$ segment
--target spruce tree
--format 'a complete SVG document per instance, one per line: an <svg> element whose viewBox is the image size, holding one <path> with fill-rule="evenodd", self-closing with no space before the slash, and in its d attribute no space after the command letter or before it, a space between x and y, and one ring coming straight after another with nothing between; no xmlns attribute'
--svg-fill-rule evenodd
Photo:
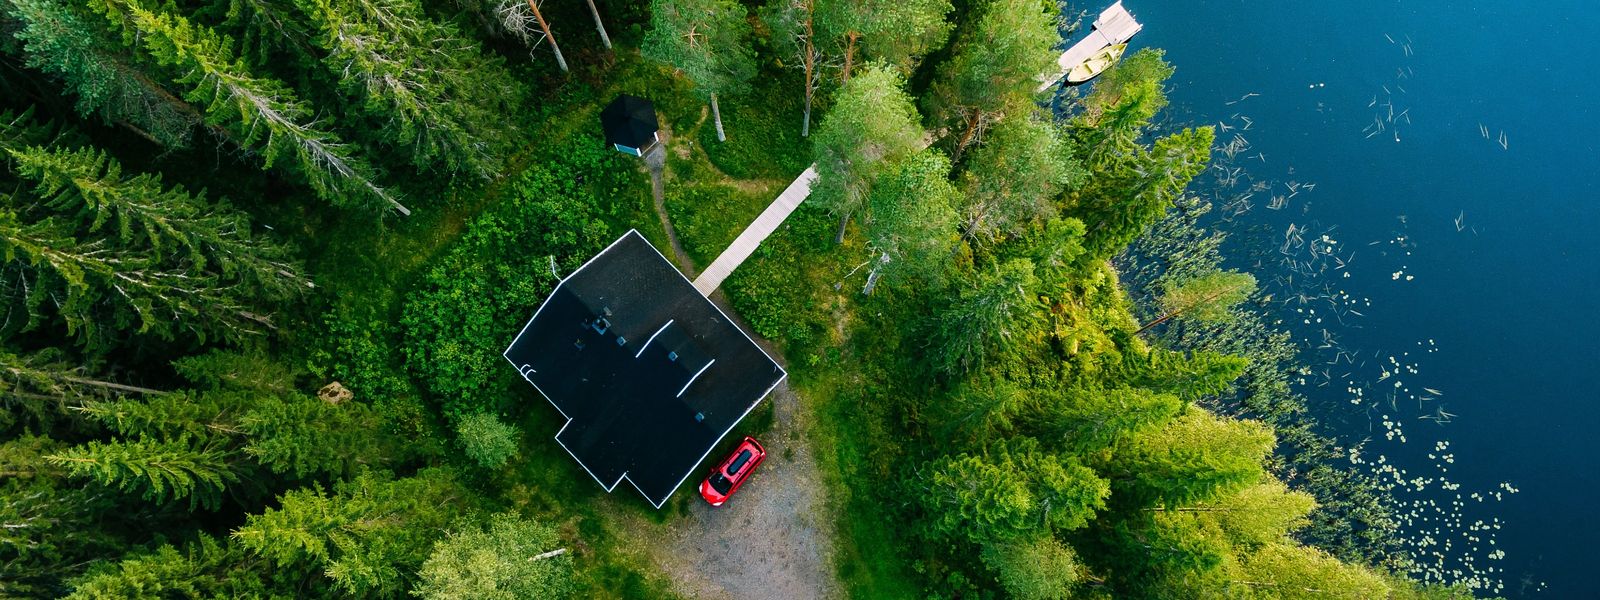
<svg viewBox="0 0 1600 600"><path fill-rule="evenodd" d="M462 35L451 25L430 20L414 0L295 0L295 6L315 28L314 42L323 49L322 63L349 96L363 103L369 113L392 122L381 130L390 145L411 151L413 163L420 169L442 164L447 170L486 179L499 173L499 161L512 136L506 116L518 91L499 59L483 53L476 42Z"/></svg>
<svg viewBox="0 0 1600 600"><path fill-rule="evenodd" d="M160 503L188 499L190 511L199 507L214 510L220 507L223 492L229 485L238 481L239 477L232 464L234 457L232 453L202 439L189 436L180 436L172 438L140 438L136 440L105 442L94 441L47 456L48 461L67 470L73 476L94 478L98 483L127 491L138 491L144 500Z"/></svg>
<svg viewBox="0 0 1600 600"><path fill-rule="evenodd" d="M233 53L231 41L183 16L147 8L137 0L94 0L94 5L122 35L125 44L141 46L153 61L181 74L173 83L190 88L185 99L205 107L207 122L227 129L241 146L260 154L268 168L285 158L322 199L339 206L371 207L387 205L404 214L411 213L389 192L376 184L372 168L330 130L325 120L314 118L315 110L282 82L257 75Z"/></svg>
<svg viewBox="0 0 1600 600"><path fill-rule="evenodd" d="M282 567L298 568L308 566L322 570L345 595L393 596L406 591L408 581L429 556L430 550L456 515L474 509L474 498L457 484L448 471L427 468L411 477L395 480L386 475L368 472L337 485L331 494L319 486L285 493L279 500L280 507L253 516L231 534L242 546Z"/></svg>
<svg viewBox="0 0 1600 600"><path fill-rule="evenodd" d="M76 111L85 117L96 116L106 121L121 123L137 133L159 144L170 147L182 147L188 144L194 128L201 124L202 117L196 108L166 90L148 74L155 68L128 54L117 40L105 32L92 14L86 14L80 5L58 0L3 0L0 5L22 22L16 35L25 51L27 66L54 75L77 97Z"/></svg>
<svg viewBox="0 0 1600 600"><path fill-rule="evenodd" d="M202 340L215 337L235 344L261 336L271 327L270 313L260 307L265 302L292 299L310 285L283 248L253 236L242 213L175 187L166 189L154 175L124 176L119 164L100 151L59 147L52 150L22 144L36 137L22 120L3 119L0 130L0 173L7 167L27 186L0 197L0 251L12 276L0 280L0 291L16 312L0 334L6 336L44 325L52 315L64 321L68 333L93 352L106 349L121 333L132 330L170 339L181 333Z"/></svg>

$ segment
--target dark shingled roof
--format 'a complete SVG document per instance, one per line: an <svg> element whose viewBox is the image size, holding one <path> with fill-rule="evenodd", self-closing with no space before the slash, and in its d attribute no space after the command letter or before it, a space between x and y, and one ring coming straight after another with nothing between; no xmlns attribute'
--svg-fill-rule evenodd
<svg viewBox="0 0 1600 600"><path fill-rule="evenodd" d="M503 354L569 421L555 437L609 493L625 477L659 509L721 439L785 377L785 371L705 297L641 235L631 230L562 281Z"/></svg>
<svg viewBox="0 0 1600 600"><path fill-rule="evenodd" d="M620 96L602 110L601 119L607 144L615 144L630 148L643 149L654 141L654 135L659 128L657 117L651 102L639 97L624 94Z"/></svg>

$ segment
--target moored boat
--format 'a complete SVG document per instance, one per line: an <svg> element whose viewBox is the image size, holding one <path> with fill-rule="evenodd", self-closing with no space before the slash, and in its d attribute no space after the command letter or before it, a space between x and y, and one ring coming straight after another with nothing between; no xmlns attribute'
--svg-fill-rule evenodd
<svg viewBox="0 0 1600 600"><path fill-rule="evenodd" d="M1126 42L1105 47L1081 63L1075 66L1067 73L1066 80L1068 84L1081 84L1097 76L1120 60L1127 47Z"/></svg>

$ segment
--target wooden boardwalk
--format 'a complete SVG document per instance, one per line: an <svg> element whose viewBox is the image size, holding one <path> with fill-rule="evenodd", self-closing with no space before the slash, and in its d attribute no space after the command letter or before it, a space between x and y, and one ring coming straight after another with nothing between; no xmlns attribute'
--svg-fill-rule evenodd
<svg viewBox="0 0 1600 600"><path fill-rule="evenodd" d="M812 165L801 174L694 280L693 285L702 294L708 296L782 224L787 218L809 195L812 184L817 177L816 167Z"/></svg>
<svg viewBox="0 0 1600 600"><path fill-rule="evenodd" d="M1043 74L1037 91L1042 92L1048 89L1064 78L1071 69L1085 61L1104 48L1125 42L1142 29L1142 25L1135 20L1132 14L1127 11L1119 0L1099 14L1093 24L1093 28L1089 34L1058 57L1056 72Z"/></svg>

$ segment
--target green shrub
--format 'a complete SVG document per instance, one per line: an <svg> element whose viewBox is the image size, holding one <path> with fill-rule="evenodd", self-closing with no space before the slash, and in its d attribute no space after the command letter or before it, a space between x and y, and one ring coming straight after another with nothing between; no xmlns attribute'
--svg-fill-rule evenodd
<svg viewBox="0 0 1600 600"><path fill-rule="evenodd" d="M616 205L602 205L600 196L621 193L632 168L594 139L581 136L567 144L561 160L533 166L513 182L514 195L470 223L461 239L425 271L418 289L408 296L401 323L404 331L406 364L448 416L459 418L478 413L499 413L508 407L504 384L511 379L500 355L505 346L558 280L555 270L568 273L611 240L614 231L603 217L618 210Z"/></svg>
<svg viewBox="0 0 1600 600"><path fill-rule="evenodd" d="M487 413L475 413L461 418L456 425L458 440L465 454L480 465L487 468L497 468L502 465L517 452L519 432L517 428L501 421L494 415Z"/></svg>
<svg viewBox="0 0 1600 600"><path fill-rule="evenodd" d="M754 88L747 94L719 98L727 140L722 142L716 141L715 130L709 120L701 126L698 140L712 163L724 173L737 179L792 179L812 163L809 139L800 137L803 111L800 79L789 70L780 74L766 73L756 79ZM821 111L814 111L812 124L814 128Z"/></svg>

